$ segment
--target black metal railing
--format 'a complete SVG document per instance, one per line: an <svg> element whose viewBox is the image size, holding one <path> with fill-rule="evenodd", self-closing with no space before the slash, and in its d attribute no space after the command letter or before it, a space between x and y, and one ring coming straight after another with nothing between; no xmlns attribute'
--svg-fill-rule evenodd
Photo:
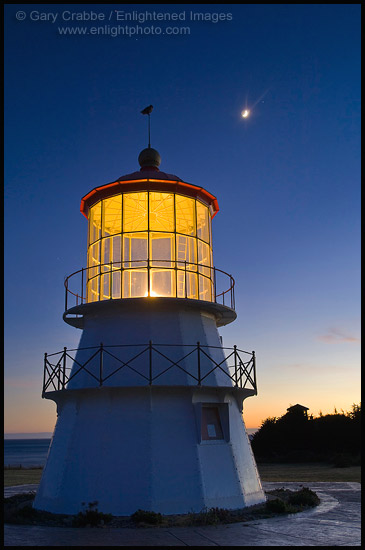
<svg viewBox="0 0 365 550"><path fill-rule="evenodd" d="M173 286L167 297L180 298L193 298L217 303L235 309L235 300L234 291L235 281L231 275L214 267L197 263L177 260L135 260L120 262L110 262L80 269L65 278L65 311L72 307L88 302L118 299L126 295L123 285L123 272L137 270L146 270L147 276L146 296L151 296L151 270L166 270L175 272L175 278ZM91 298L91 286L93 279L99 278L99 286L101 277L108 278L108 286L106 295L99 289L96 298ZM120 272L120 288L116 296L113 292L112 285L112 276L114 277ZM196 287L193 291L188 289L190 282L189 278L191 274L196 275Z"/></svg>
<svg viewBox="0 0 365 550"><path fill-rule="evenodd" d="M98 386L103 386L105 382L118 373L123 371L131 370L145 381L145 385L152 385L166 373L172 369L178 369L184 372L195 381L197 386L208 385L208 376L218 370L231 380L233 387L250 389L257 393L255 352L248 352L238 349L236 345L232 348L225 348L210 346L202 346L198 341L196 345L186 346L178 346L167 344L153 344L150 340L149 344L104 346L101 342L99 347L81 348L69 350L65 347L62 351L51 354L44 353L43 395L47 392L66 390L69 382L83 372L88 373ZM124 360L114 355L117 347L127 352L127 348L139 348L132 358ZM190 348L192 349L177 359L171 358L162 351L166 348L185 349ZM73 352L85 351L90 350L90 356L82 363L76 360ZM212 350L220 350L224 352L224 358L218 362L212 356ZM133 362L144 355L143 372L136 365L132 366ZM107 355L109 361L109 373L105 376L104 369L104 360ZM161 369L157 368L159 361L167 361L168 367ZM188 357L190 372L183 365ZM204 359L204 372L202 372L202 363ZM222 367L226 362L227 368ZM93 368L90 367L94 359ZM111 364L109 358L113 358Z"/></svg>

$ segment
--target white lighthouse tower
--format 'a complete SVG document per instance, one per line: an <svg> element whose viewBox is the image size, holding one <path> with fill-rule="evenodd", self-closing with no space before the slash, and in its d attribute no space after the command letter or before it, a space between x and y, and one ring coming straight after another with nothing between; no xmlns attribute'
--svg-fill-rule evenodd
<svg viewBox="0 0 365 550"><path fill-rule="evenodd" d="M186 513L212 507L237 509L263 502L265 498L242 417L243 399L256 394L255 355L238 349L223 348L217 328L235 320L233 277L213 267L211 221L218 210L217 199L202 187L185 182L178 177L158 170L161 160L158 152L149 146L139 154L140 170L93 189L81 200L81 211L88 221L87 266L66 279L65 322L83 330L78 348L45 355L42 397L56 401L58 417L46 464L34 504L35 508L56 513L77 514L85 503L98 501L98 510L116 515L130 515L139 508L167 514Z"/></svg>

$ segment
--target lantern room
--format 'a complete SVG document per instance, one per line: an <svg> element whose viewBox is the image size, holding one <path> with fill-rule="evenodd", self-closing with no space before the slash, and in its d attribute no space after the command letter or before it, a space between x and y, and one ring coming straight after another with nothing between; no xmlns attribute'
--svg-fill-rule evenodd
<svg viewBox="0 0 365 550"><path fill-rule="evenodd" d="M152 160L159 154L151 148L152 154L140 156L141 170L123 177L112 183L96 188L82 199L81 211L88 220L88 241L86 291L86 302L93 302L112 299L147 297L170 297L214 301L214 271L213 267L211 221L218 209L217 199L202 188L184 182L176 176L160 172Z"/></svg>

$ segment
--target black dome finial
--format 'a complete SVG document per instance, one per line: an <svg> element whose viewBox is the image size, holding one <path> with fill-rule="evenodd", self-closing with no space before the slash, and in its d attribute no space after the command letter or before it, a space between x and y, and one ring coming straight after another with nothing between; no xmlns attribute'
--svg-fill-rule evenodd
<svg viewBox="0 0 365 550"><path fill-rule="evenodd" d="M158 169L161 163L161 157L157 150L149 147L143 150L142 150L138 157L138 161L140 165L142 170L149 168Z"/></svg>

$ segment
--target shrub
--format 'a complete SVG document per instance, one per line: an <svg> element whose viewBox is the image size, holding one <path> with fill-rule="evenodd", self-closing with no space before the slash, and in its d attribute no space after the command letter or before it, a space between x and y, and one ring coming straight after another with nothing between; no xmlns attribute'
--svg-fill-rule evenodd
<svg viewBox="0 0 365 550"><path fill-rule="evenodd" d="M320 502L320 500L316 493L305 487L304 488L291 494L288 499L288 502L293 505L302 506L317 506Z"/></svg>
<svg viewBox="0 0 365 550"><path fill-rule="evenodd" d="M39 512L33 508L31 504L27 504L24 506L20 507L17 511L17 516L19 520L31 520L36 519L39 514Z"/></svg>
<svg viewBox="0 0 365 550"><path fill-rule="evenodd" d="M336 410L334 414L321 415L317 418L306 418L306 416L289 413L285 414L279 418L269 418L264 421L259 429L254 435L251 442L253 452L258 461L273 461L308 462L320 460L330 461L333 454L347 454L351 463L351 457L357 456L361 450L360 444L361 438L361 404L357 405L353 404L352 412L339 414ZM344 457L338 459L338 467L345 467L349 465Z"/></svg>
<svg viewBox="0 0 365 550"><path fill-rule="evenodd" d="M229 510L216 507L210 508L205 508L198 513L190 513L189 518L191 524L200 525L215 525L221 523L229 522L231 518L231 514Z"/></svg>
<svg viewBox="0 0 365 550"><path fill-rule="evenodd" d="M266 503L266 510L272 513L283 514L288 513L288 508L285 502L278 498L277 499L269 500Z"/></svg>
<svg viewBox="0 0 365 550"><path fill-rule="evenodd" d="M139 509L131 515L131 519L136 523L144 523L156 525L157 524L161 524L163 519L161 513L157 513L152 511L147 511Z"/></svg>
<svg viewBox="0 0 365 550"><path fill-rule="evenodd" d="M96 507L97 501L93 502L90 502L87 510L79 512L73 519L72 522L72 527L83 527L88 526L95 527L101 524L109 523L112 519L112 514L106 514L99 512Z"/></svg>

